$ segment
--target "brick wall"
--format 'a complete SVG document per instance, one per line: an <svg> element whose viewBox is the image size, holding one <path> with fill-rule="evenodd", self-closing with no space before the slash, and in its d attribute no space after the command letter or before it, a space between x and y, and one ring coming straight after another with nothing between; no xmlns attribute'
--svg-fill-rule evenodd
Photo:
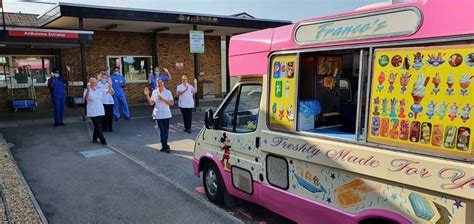
<svg viewBox="0 0 474 224"><path fill-rule="evenodd" d="M106 59L108 55L136 55L151 56L151 33L113 32L96 31L94 35L94 43L86 48L86 60L87 66L86 70L89 78L95 74L106 65ZM174 93L182 75L187 75L191 81L194 75L194 63L193 56L189 51L189 40L187 35L163 34L157 34L157 48L159 65L168 68L174 79L166 86ZM215 83L214 95L220 95L221 88L220 83L220 37L215 37L205 36L205 53L200 55L200 70L205 74L199 77L200 80L211 81ZM70 80L75 81L81 81L82 77L80 73L80 51L78 47L61 50L63 67L68 64L72 69L70 76ZM143 88L148 84L138 83L130 83L125 89L128 100L130 104L140 103L144 103L143 94ZM82 95L82 87L73 87L70 93L77 95ZM175 63L184 63L184 68L181 70L176 70Z"/></svg>

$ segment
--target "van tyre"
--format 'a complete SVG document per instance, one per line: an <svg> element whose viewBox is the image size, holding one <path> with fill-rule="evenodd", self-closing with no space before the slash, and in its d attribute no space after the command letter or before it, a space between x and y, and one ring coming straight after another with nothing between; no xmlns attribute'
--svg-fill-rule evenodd
<svg viewBox="0 0 474 224"><path fill-rule="evenodd" d="M219 170L215 164L211 162L210 162L205 165L205 166L203 174L203 183L205 191L207 197L212 203L222 205L224 204L224 197L226 189L224 184L223 179L219 171Z"/></svg>

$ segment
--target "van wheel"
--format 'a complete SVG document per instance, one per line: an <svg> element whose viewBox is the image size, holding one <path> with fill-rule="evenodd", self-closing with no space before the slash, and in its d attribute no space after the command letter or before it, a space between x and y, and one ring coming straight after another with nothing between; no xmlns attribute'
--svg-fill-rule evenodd
<svg viewBox="0 0 474 224"><path fill-rule="evenodd" d="M222 205L224 202L225 186L223 182L223 179L217 167L214 163L210 162L209 162L205 165L203 179L203 183L205 190L206 195L209 200L213 203Z"/></svg>

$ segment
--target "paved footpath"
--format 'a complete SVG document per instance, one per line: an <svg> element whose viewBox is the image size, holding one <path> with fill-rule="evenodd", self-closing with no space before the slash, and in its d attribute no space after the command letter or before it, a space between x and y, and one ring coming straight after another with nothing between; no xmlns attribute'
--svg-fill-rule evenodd
<svg viewBox="0 0 474 224"><path fill-rule="evenodd" d="M112 148L116 146L119 151L108 149L100 145L91 143L87 123L82 122L70 123L65 127L53 128L49 125L21 126L0 129L8 140L17 145L11 150L42 209L50 223L228 223L237 222L237 219L220 209L194 197L189 192L181 190L179 185L173 184L164 176L138 165L119 152L128 146L133 150L141 150L144 145L132 144L134 139L140 138L137 133L129 133L128 138L130 145L122 144L114 139L126 136L131 127L120 121L117 125L116 133L107 134ZM161 153L163 166L168 166L168 170L187 169L186 178L190 178L192 174L189 169L190 163L185 167L170 167L176 155ZM102 149L111 154L88 158L84 157L80 152ZM145 122L148 127L152 127L153 123L146 119L140 119L138 123ZM193 177L193 186L200 181ZM154 142L156 142L156 133L145 133L155 135ZM149 132L154 128L143 128ZM191 153L182 153L190 157Z"/></svg>

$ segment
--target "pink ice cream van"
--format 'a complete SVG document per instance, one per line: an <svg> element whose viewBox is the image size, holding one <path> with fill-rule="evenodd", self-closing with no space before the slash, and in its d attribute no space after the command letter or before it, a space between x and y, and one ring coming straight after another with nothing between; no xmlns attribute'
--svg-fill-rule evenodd
<svg viewBox="0 0 474 224"><path fill-rule="evenodd" d="M474 122L470 115L474 102L474 87L470 85L474 72L474 23L470 22L474 8L474 0L443 1L421 0L362 9L342 14L304 20L291 25L234 36L231 40L229 57L230 75L240 79L216 111L208 110L205 116L205 126L196 139L193 167L196 177L202 174L205 191L209 200L219 205L227 194L258 204L299 223L474 223L474 191L473 138Z"/></svg>

